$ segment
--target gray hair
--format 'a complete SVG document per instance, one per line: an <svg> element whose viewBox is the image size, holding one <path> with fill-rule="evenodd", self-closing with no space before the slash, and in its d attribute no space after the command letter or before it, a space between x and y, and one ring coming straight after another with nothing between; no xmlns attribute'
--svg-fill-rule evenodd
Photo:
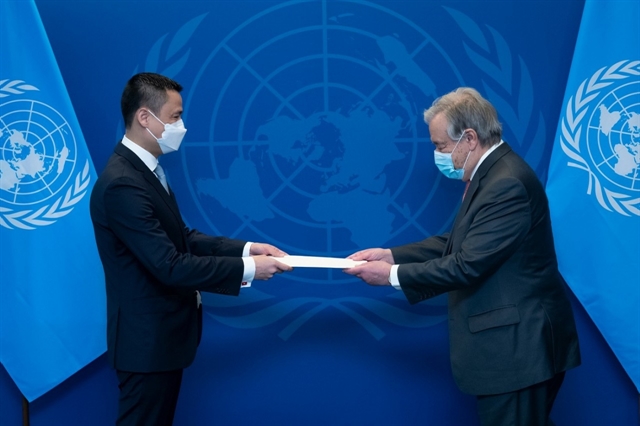
<svg viewBox="0 0 640 426"><path fill-rule="evenodd" d="M491 146L499 142L502 137L502 128L495 109L492 104L482 97L478 91L472 88L461 87L436 99L430 108L424 110L424 121L428 124L437 114L443 113L448 123L447 134L453 140L460 138L465 129L473 129L477 134L481 146Z"/></svg>

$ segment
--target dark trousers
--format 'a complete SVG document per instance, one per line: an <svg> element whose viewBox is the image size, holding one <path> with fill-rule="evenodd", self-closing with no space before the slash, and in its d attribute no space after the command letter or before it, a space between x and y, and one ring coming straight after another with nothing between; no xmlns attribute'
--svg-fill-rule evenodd
<svg viewBox="0 0 640 426"><path fill-rule="evenodd" d="M481 425L486 426L550 426L554 424L549 417L552 407L565 376L564 372L557 374L551 379L517 391L495 395L481 395L477 397L477 402Z"/></svg>
<svg viewBox="0 0 640 426"><path fill-rule="evenodd" d="M116 425L121 426L172 426L182 378L183 370L176 370L167 372L149 373L141 373L127 372L118 370L117 375L119 382L120 395L119 400L119 410Z"/></svg>

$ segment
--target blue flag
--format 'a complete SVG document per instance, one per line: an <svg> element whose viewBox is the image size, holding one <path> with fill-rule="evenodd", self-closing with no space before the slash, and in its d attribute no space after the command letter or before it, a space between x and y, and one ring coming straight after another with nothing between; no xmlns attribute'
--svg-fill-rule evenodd
<svg viewBox="0 0 640 426"><path fill-rule="evenodd" d="M24 396L31 401L47 392L96 358L106 350L106 308L103 273L95 244L89 212L89 195L96 176L87 148L42 23L33 0L0 1L0 50L1 54L0 83L0 360Z"/></svg>
<svg viewBox="0 0 640 426"><path fill-rule="evenodd" d="M569 285L603 335L636 387L640 389L640 1L587 0L584 10L552 154L547 185L560 268Z"/></svg>

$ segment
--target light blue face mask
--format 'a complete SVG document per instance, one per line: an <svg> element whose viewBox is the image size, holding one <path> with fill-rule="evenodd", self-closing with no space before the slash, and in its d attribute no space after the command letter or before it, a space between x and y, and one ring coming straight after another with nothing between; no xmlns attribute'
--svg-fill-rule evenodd
<svg viewBox="0 0 640 426"><path fill-rule="evenodd" d="M462 180L464 173L464 168L468 159L470 151L461 169L456 169L453 162L452 155L465 133L463 132L451 153L442 153L434 149L434 156L435 164L440 171L448 178L453 179Z"/></svg>

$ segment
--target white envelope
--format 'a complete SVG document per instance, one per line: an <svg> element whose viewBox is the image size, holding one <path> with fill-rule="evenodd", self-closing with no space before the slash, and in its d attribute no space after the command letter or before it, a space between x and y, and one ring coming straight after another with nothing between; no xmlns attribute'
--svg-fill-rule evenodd
<svg viewBox="0 0 640 426"><path fill-rule="evenodd" d="M367 261L356 261L344 258L307 256L287 256L283 257L274 257L279 261L293 267L325 268L331 268L348 269L364 263Z"/></svg>

